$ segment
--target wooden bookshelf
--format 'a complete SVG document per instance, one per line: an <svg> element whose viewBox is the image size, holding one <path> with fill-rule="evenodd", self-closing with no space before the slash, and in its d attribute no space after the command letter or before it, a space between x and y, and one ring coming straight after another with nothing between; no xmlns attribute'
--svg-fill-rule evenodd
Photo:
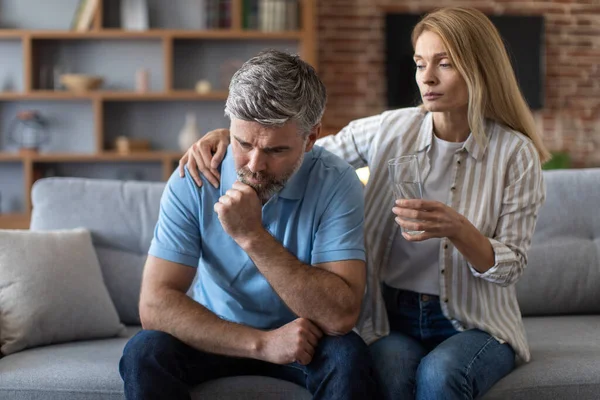
<svg viewBox="0 0 600 400"><path fill-rule="evenodd" d="M0 214L0 229L28 229L30 224L30 213L24 213L20 214Z"/></svg>
<svg viewBox="0 0 600 400"><path fill-rule="evenodd" d="M178 161L182 157L182 152L162 151L133 152L124 154L112 151L106 151L98 153L42 153L31 155L15 153L0 153L0 163L30 161L36 163L54 163L67 162L71 163L76 162L133 162L162 161L166 160L172 162Z"/></svg>
<svg viewBox="0 0 600 400"><path fill-rule="evenodd" d="M43 153L27 154L0 152L0 168L7 163L22 163L24 179L24 213L10 214L0 214L0 228L25 228L29 226L31 207L31 188L37 176L36 169L52 163L121 163L152 162L161 166L161 178L167 180L181 155L181 152L154 150L140 153L120 154L106 149L106 136L105 115L107 107L122 107L117 103L170 102L199 102L198 107L202 107L203 102L224 102L227 98L227 90L215 90L201 94L191 88L182 90L175 82L175 45L189 41L217 41L237 42L266 41L296 42L300 56L316 68L317 62L316 29L315 19L316 9L316 0L300 0L300 29L295 31L266 32L242 29L242 0L232 0L231 29L188 30L182 29L152 29L144 31L132 31L103 27L106 4L101 0L90 31L0 29L0 41L20 41L22 50L23 78L22 90L0 92L0 103L29 101L52 102L90 102L93 125L90 130L94 136L93 141L94 151L90 153ZM76 46L87 46L87 41L156 41L162 53L162 87L160 91L137 92L133 91L100 90L77 93L63 90L40 90L37 82L40 72L40 48L73 41L82 41Z"/></svg>
<svg viewBox="0 0 600 400"><path fill-rule="evenodd" d="M260 39L287 40L302 40L305 33L300 31L265 32L253 30L229 29L195 30L174 30L158 29L142 31L129 31L117 29L101 29L82 32L55 30L41 31L0 29L0 39L45 40L92 40L96 39L115 40L154 39L160 40L181 39L212 39L216 40L223 39L248 40Z"/></svg>
<svg viewBox="0 0 600 400"><path fill-rule="evenodd" d="M222 101L227 99L228 91L213 91L202 94L192 90L172 90L168 92L144 92L146 93L123 91L94 91L78 93L66 91L51 91L37 90L26 93L20 92L0 92L0 101L47 100L62 100L66 101L81 100L93 100L95 99L107 101L172 101L191 100Z"/></svg>

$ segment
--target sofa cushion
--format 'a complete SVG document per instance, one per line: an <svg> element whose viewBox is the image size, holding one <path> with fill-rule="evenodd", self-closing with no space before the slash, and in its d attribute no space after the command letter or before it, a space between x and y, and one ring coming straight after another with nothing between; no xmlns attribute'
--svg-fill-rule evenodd
<svg viewBox="0 0 600 400"><path fill-rule="evenodd" d="M313 399L310 392L293 383L269 377L255 376L238 376L219 379L207 382L199 386L192 391L192 400L208 399L215 400L307 400Z"/></svg>
<svg viewBox="0 0 600 400"><path fill-rule="evenodd" d="M123 384L118 371L118 364L127 340L140 329L136 327L128 327L127 338L118 338L90 341L84 341L50 346L26 350L0 359L0 398L4 400L124 400ZM311 398L308 391L292 383L266 377L247 376L226 378L207 382L192 390L192 399L233 400L247 399L276 400L307 400Z"/></svg>
<svg viewBox="0 0 600 400"><path fill-rule="evenodd" d="M89 231L81 229L41 232L0 230L0 324L2 328L0 340L2 354L10 354L29 347L76 340L115 336L124 329L104 283Z"/></svg>
<svg viewBox="0 0 600 400"><path fill-rule="evenodd" d="M140 325L139 306L138 308L143 268L148 255L135 253L98 245L96 251L102 270L105 283L118 312L122 322L127 325Z"/></svg>
<svg viewBox="0 0 600 400"><path fill-rule="evenodd" d="M532 359L529 363L522 365L495 385L484 397L485 400L496 400L563 399L596 400L600 391L600 337L600 316L588 316L531 317L523 319L531 349Z"/></svg>
<svg viewBox="0 0 600 400"><path fill-rule="evenodd" d="M102 269L104 280L122 321L126 324L139 324L138 303L141 274L158 216L159 204L165 183L153 182L142 182L73 178L45 178L37 181L32 190L33 209L31 223L31 230L67 229L81 226L90 230Z"/></svg>
<svg viewBox="0 0 600 400"><path fill-rule="evenodd" d="M118 371L118 362L128 338L113 338L100 340L75 342L30 349L7 356L0 360L0 399L7 400L123 400L123 384Z"/></svg>
<svg viewBox="0 0 600 400"><path fill-rule="evenodd" d="M529 253L528 267L517 285L518 299L523 315L547 315L596 313L600 312L600 291L597 286L600 281L600 212L598 212L598 199L600 199L600 169L545 171L544 176L547 188L547 199L539 213L538 222Z"/></svg>

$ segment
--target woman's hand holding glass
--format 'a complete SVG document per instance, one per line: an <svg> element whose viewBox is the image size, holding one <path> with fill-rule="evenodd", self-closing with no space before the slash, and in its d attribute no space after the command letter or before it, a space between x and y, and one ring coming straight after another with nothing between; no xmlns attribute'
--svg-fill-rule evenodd
<svg viewBox="0 0 600 400"><path fill-rule="evenodd" d="M420 199L398 199L391 211L396 215L395 220L402 229L402 235L406 240L416 242L426 240L432 238L442 238L446 237L452 239L458 237L466 220L463 216L450 207L440 202ZM407 233L408 232L422 231L422 233L414 234Z"/></svg>
<svg viewBox="0 0 600 400"><path fill-rule="evenodd" d="M179 173L182 178L185 172L183 168L187 165L189 173L198 186L202 186L202 181L200 177L200 172L216 189L219 185L220 176L218 168L224 157L227 147L230 142L229 133L229 129L217 129L207 133L190 148L179 161Z"/></svg>

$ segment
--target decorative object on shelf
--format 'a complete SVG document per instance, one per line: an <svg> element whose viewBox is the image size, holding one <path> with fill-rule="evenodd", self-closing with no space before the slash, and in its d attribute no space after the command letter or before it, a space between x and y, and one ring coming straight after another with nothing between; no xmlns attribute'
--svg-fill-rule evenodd
<svg viewBox="0 0 600 400"><path fill-rule="evenodd" d="M103 77L84 74L64 74L60 76L60 82L69 90L76 92L83 92L98 89L102 85L103 81Z"/></svg>
<svg viewBox="0 0 600 400"><path fill-rule="evenodd" d="M209 93L212 89L212 87L211 83L207 80L198 80L195 86L196 93L205 94Z"/></svg>
<svg viewBox="0 0 600 400"><path fill-rule="evenodd" d="M221 85L224 90L228 89L231 79L236 72L240 69L244 62L240 60L236 59L232 59L224 62L220 69L220 73Z"/></svg>
<svg viewBox="0 0 600 400"><path fill-rule="evenodd" d="M144 30L148 30L149 28L148 6L146 0L121 0L121 25L124 30L134 30L139 31Z"/></svg>
<svg viewBox="0 0 600 400"><path fill-rule="evenodd" d="M91 29L94 16L98 9L99 4L99 0L80 0L72 20L71 25L71 29L77 31L86 31Z"/></svg>
<svg viewBox="0 0 600 400"><path fill-rule="evenodd" d="M194 113L188 112L186 115L186 121L184 126L180 132L178 138L178 142L180 150L185 152L190 147L198 140L200 139L200 136L196 121L196 117Z"/></svg>
<svg viewBox="0 0 600 400"><path fill-rule="evenodd" d="M150 142L148 139L138 138L132 138L124 136L118 136L115 141L115 147L118 153L123 154L128 154L134 152L142 152L150 150Z"/></svg>
<svg viewBox="0 0 600 400"><path fill-rule="evenodd" d="M150 84L149 77L149 70L146 68L141 68L136 71L135 78L135 88L137 92L141 93L145 93L149 91Z"/></svg>
<svg viewBox="0 0 600 400"><path fill-rule="evenodd" d="M61 82L61 76L64 75L68 74L70 72L68 68L64 62L59 62L54 65L53 72L53 79L52 77L53 87L51 87L55 90L61 90L65 89L65 87Z"/></svg>
<svg viewBox="0 0 600 400"><path fill-rule="evenodd" d="M9 128L8 134L11 141L19 146L19 151L23 154L36 153L41 146L49 142L50 138L47 128L47 122L37 110L27 110L19 112L12 122Z"/></svg>

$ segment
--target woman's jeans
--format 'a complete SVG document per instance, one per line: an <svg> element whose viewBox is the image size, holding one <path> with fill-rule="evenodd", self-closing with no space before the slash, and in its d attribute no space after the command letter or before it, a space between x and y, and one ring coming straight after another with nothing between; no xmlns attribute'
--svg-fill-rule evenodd
<svg viewBox="0 0 600 400"><path fill-rule="evenodd" d="M442 312L438 296L425 295L396 289L383 285L383 291L391 329L390 335L375 342L370 347L377 374L385 399L403 400L408 399L428 400L473 399L482 396L499 380L513 370L515 365L515 354L510 345L500 343L489 334L477 329L460 332L456 330Z"/></svg>
<svg viewBox="0 0 600 400"><path fill-rule="evenodd" d="M120 362L120 374L124 381L125 395L128 400L138 399L142 400L165 399L163 400L190 399L190 389L203 382L223 377L239 375L260 375L273 377L293 382L308 389L313 395L313 399L338 399L342 400L361 399L381 399L379 394L368 348L362 339L353 332L340 337L323 336L319 342L313 360L306 366L295 363L284 365L279 365L252 359L236 358L201 352L185 344L169 334L158 331L142 330L131 339L127 344Z"/></svg>

